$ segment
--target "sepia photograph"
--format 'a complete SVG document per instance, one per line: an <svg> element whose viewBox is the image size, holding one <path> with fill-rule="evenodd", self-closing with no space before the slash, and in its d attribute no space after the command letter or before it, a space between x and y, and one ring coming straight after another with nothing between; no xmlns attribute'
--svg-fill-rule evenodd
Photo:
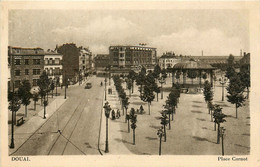
<svg viewBox="0 0 260 167"><path fill-rule="evenodd" d="M1 152L8 160L7 167L14 163L28 165L36 158L43 162L55 157L61 162L67 158L91 158L102 163L102 158L108 156L115 161L122 156L128 163L132 157L138 157L136 163L141 165L144 158L162 161L172 157L181 156L183 161L189 161L187 157L209 157L214 160L213 163L222 162L239 164L233 166L258 166L260 161L259 152L259 123L253 123L252 118L257 121L260 115L254 113L257 91L253 91L257 85L252 74L257 74L257 67L254 66L258 55L252 55L260 43L253 43L252 28L252 4L244 5L225 6L225 2L220 3L223 8L212 8L211 4L206 7L200 7L203 3L196 3L195 8L189 3L179 4L180 8L174 7L173 2L161 3L144 7L150 2L142 2L140 6L137 2L119 3L106 2L107 6L100 6L101 2L82 3L82 8L80 2L62 7L66 3L43 3L43 5L31 3L17 7L6 4L2 5L5 21L5 43L1 45L1 63L4 67L0 74L6 79L1 80L1 85L6 85L1 90L1 116L1 141ZM115 164L110 166L132 166L129 164ZM45 166L34 161L32 166ZM87 162L71 163L80 166ZM56 166L53 159L54 164L49 162L46 166ZM183 8L186 4L190 8ZM164 6L158 8L157 4Z"/></svg>

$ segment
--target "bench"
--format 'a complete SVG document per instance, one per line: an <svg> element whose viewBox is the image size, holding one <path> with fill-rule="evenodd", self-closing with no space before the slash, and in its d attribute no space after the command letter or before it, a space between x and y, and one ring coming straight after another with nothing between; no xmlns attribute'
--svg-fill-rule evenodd
<svg viewBox="0 0 260 167"><path fill-rule="evenodd" d="M23 124L24 122L24 120L22 116L21 118L17 120L17 124L15 125L19 126Z"/></svg>

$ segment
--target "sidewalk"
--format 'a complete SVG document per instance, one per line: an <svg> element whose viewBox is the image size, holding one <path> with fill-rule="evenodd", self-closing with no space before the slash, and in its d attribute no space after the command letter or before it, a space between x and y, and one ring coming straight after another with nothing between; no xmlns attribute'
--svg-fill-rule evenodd
<svg viewBox="0 0 260 167"><path fill-rule="evenodd" d="M17 127L15 132L14 135L14 140L15 148L13 149L9 149L9 155L13 154L16 150L38 130L53 114L68 98L68 96L65 100L63 96L57 96L46 108L46 119L43 119L44 109L41 110L38 114L34 116L19 127ZM11 140L11 134L8 135L9 141Z"/></svg>
<svg viewBox="0 0 260 167"><path fill-rule="evenodd" d="M122 138L122 134L123 130L121 130L120 125L121 124L125 124L125 118L122 114L120 104L117 93L115 89L113 82L111 78L111 85L106 87L108 91L108 87L112 89L112 94L107 94L107 100L103 103L104 105L106 101L108 101L113 111L114 108L115 112L118 108L120 111L121 116L119 119L113 120L111 118L111 114L112 110L110 113L110 117L108 121L108 137L109 149L109 153L104 153L105 149L106 133L106 118L104 113L104 109L103 108L102 117L101 129L100 140L100 149L103 155L121 155L119 154L129 155L133 153L127 149L124 143L125 142Z"/></svg>

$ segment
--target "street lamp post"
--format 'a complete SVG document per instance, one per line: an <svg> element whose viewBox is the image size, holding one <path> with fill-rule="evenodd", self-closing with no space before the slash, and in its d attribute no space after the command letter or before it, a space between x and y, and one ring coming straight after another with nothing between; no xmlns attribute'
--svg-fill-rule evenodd
<svg viewBox="0 0 260 167"><path fill-rule="evenodd" d="M14 82L13 84L13 90L12 105L12 112L11 110L12 114L12 120L11 135L11 142L9 148L14 148Z"/></svg>
<svg viewBox="0 0 260 167"><path fill-rule="evenodd" d="M43 119L46 119L46 107L48 103L48 101L46 101L45 96L44 94L44 115Z"/></svg>
<svg viewBox="0 0 260 167"><path fill-rule="evenodd" d="M159 83L161 84L161 99L163 99L163 83L165 83L165 80L161 75L160 73Z"/></svg>
<svg viewBox="0 0 260 167"><path fill-rule="evenodd" d="M107 78L105 78L105 101L106 99L106 88Z"/></svg>
<svg viewBox="0 0 260 167"><path fill-rule="evenodd" d="M223 127L221 127L220 132L220 136L222 139L222 156L224 156L224 133L226 129Z"/></svg>
<svg viewBox="0 0 260 167"><path fill-rule="evenodd" d="M67 83L66 72L65 74L65 81L64 79L65 85L65 90L64 99L66 99L66 95Z"/></svg>
<svg viewBox="0 0 260 167"><path fill-rule="evenodd" d="M164 127L162 127L158 130L157 134L160 139L159 148L159 157L161 154L161 145L162 141L161 143L162 137L163 135L164 137L164 133L162 129Z"/></svg>
<svg viewBox="0 0 260 167"><path fill-rule="evenodd" d="M106 102L104 107L105 111L106 121L106 141L105 145L106 143L105 148L105 153L108 153L109 152L108 139L108 119L110 114L111 108L108 102Z"/></svg>
<svg viewBox="0 0 260 167"><path fill-rule="evenodd" d="M226 79L224 79L223 76L220 80L219 78L220 83L222 86L222 101L224 101L224 84L226 83Z"/></svg>

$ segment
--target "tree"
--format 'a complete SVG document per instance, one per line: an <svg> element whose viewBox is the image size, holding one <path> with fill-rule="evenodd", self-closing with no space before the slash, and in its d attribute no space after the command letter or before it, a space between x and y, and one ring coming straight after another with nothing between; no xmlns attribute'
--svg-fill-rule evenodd
<svg viewBox="0 0 260 167"><path fill-rule="evenodd" d="M227 60L227 66L226 75L225 76L229 79L234 76L236 72L235 73L234 62L234 56L230 54L229 58Z"/></svg>
<svg viewBox="0 0 260 167"><path fill-rule="evenodd" d="M230 82L227 88L226 88L228 93L227 98L228 102L232 103L230 104L235 104L236 112L236 119L237 117L237 109L243 105L245 100L245 98L243 94L244 88L245 88L243 84L240 79L241 78L237 76L239 75L236 75L231 78L230 77Z"/></svg>
<svg viewBox="0 0 260 167"><path fill-rule="evenodd" d="M129 95L131 98L131 96L132 82L130 78L126 80L127 86L128 91L129 89Z"/></svg>
<svg viewBox="0 0 260 167"><path fill-rule="evenodd" d="M30 91L31 89L31 85L29 81L27 80L23 80L20 86L19 87L18 91L18 95L21 100L21 102L25 107L25 115L23 116L27 117L27 107L30 103L30 99L32 96L32 95Z"/></svg>
<svg viewBox="0 0 260 167"><path fill-rule="evenodd" d="M143 66L142 68L138 75L136 79L136 84L139 85L140 85L140 90L139 88L140 94L140 96L143 92L143 86L145 82L146 74L146 70Z"/></svg>
<svg viewBox="0 0 260 167"><path fill-rule="evenodd" d="M39 98L39 94L38 93L34 93L36 94L33 94L34 108L35 111L36 109L36 102L37 102Z"/></svg>
<svg viewBox="0 0 260 167"><path fill-rule="evenodd" d="M133 145L135 145L135 130L137 126L136 125L137 119L137 115L135 114L135 110L133 109L134 110L131 109L130 115L131 123L131 127L133 130Z"/></svg>
<svg viewBox="0 0 260 167"><path fill-rule="evenodd" d="M163 125L164 129L164 142L166 142L166 127L168 123L167 117L166 113L162 112L161 115L162 115L161 118L161 125Z"/></svg>
<svg viewBox="0 0 260 167"><path fill-rule="evenodd" d="M215 105L214 108L214 112L213 116L214 118L214 122L218 125L217 136L217 144L219 144L220 136L220 124L226 121L224 118L226 117L226 115L222 113L222 107L221 109L219 105Z"/></svg>
<svg viewBox="0 0 260 167"><path fill-rule="evenodd" d="M207 79L204 84L204 91L203 92L205 101L206 101L208 107L208 111L210 115L210 107L209 103L211 103L213 99L213 93L211 85L208 81Z"/></svg>
<svg viewBox="0 0 260 167"><path fill-rule="evenodd" d="M15 124L16 120L16 113L20 108L21 104L21 100L17 94L17 92L10 92L10 94L8 94L8 98L9 104L8 109L12 112L13 122L11 122Z"/></svg>
<svg viewBox="0 0 260 167"><path fill-rule="evenodd" d="M53 80L52 80L50 85L50 89L52 92L52 99L53 97L53 91L55 87Z"/></svg>
<svg viewBox="0 0 260 167"><path fill-rule="evenodd" d="M46 97L46 93L48 93L49 89L50 82L47 74L46 71L42 71L44 72L42 73L39 80L38 81L38 85L40 90L41 98L44 98L44 117L43 117L45 120L46 107L48 104L48 103L45 98Z"/></svg>
<svg viewBox="0 0 260 167"><path fill-rule="evenodd" d="M247 94L246 98L248 99L249 95L249 88L251 84L250 85L251 80L250 79L250 70L247 68L240 68L240 71L239 76L242 83L245 88L247 88Z"/></svg>
<svg viewBox="0 0 260 167"><path fill-rule="evenodd" d="M180 72L179 69L176 73L176 76L175 76L177 80L177 83L181 82L180 81L181 70Z"/></svg>
<svg viewBox="0 0 260 167"><path fill-rule="evenodd" d="M193 84L193 79L194 79L198 76L198 72L195 70L188 70L187 77L192 79L192 86Z"/></svg>
<svg viewBox="0 0 260 167"><path fill-rule="evenodd" d="M167 70L166 69L162 69L161 72L162 76L161 76L165 81L166 84L167 73Z"/></svg>
<svg viewBox="0 0 260 167"><path fill-rule="evenodd" d="M126 116L127 115L127 111L129 103L128 99L129 101L129 98L125 96L126 97L122 99L122 103L124 108L126 112ZM124 92L124 94L125 94L125 93Z"/></svg>
<svg viewBox="0 0 260 167"><path fill-rule="evenodd" d="M132 69L129 73L128 78L131 79L132 83L132 94L134 90L134 82L137 76L137 75Z"/></svg>
<svg viewBox="0 0 260 167"><path fill-rule="evenodd" d="M204 72L202 75L202 78L204 79L204 83L207 78L207 73Z"/></svg>
<svg viewBox="0 0 260 167"><path fill-rule="evenodd" d="M159 65L157 64L154 68L153 75L154 73L154 78L158 79L161 72L161 69Z"/></svg>

